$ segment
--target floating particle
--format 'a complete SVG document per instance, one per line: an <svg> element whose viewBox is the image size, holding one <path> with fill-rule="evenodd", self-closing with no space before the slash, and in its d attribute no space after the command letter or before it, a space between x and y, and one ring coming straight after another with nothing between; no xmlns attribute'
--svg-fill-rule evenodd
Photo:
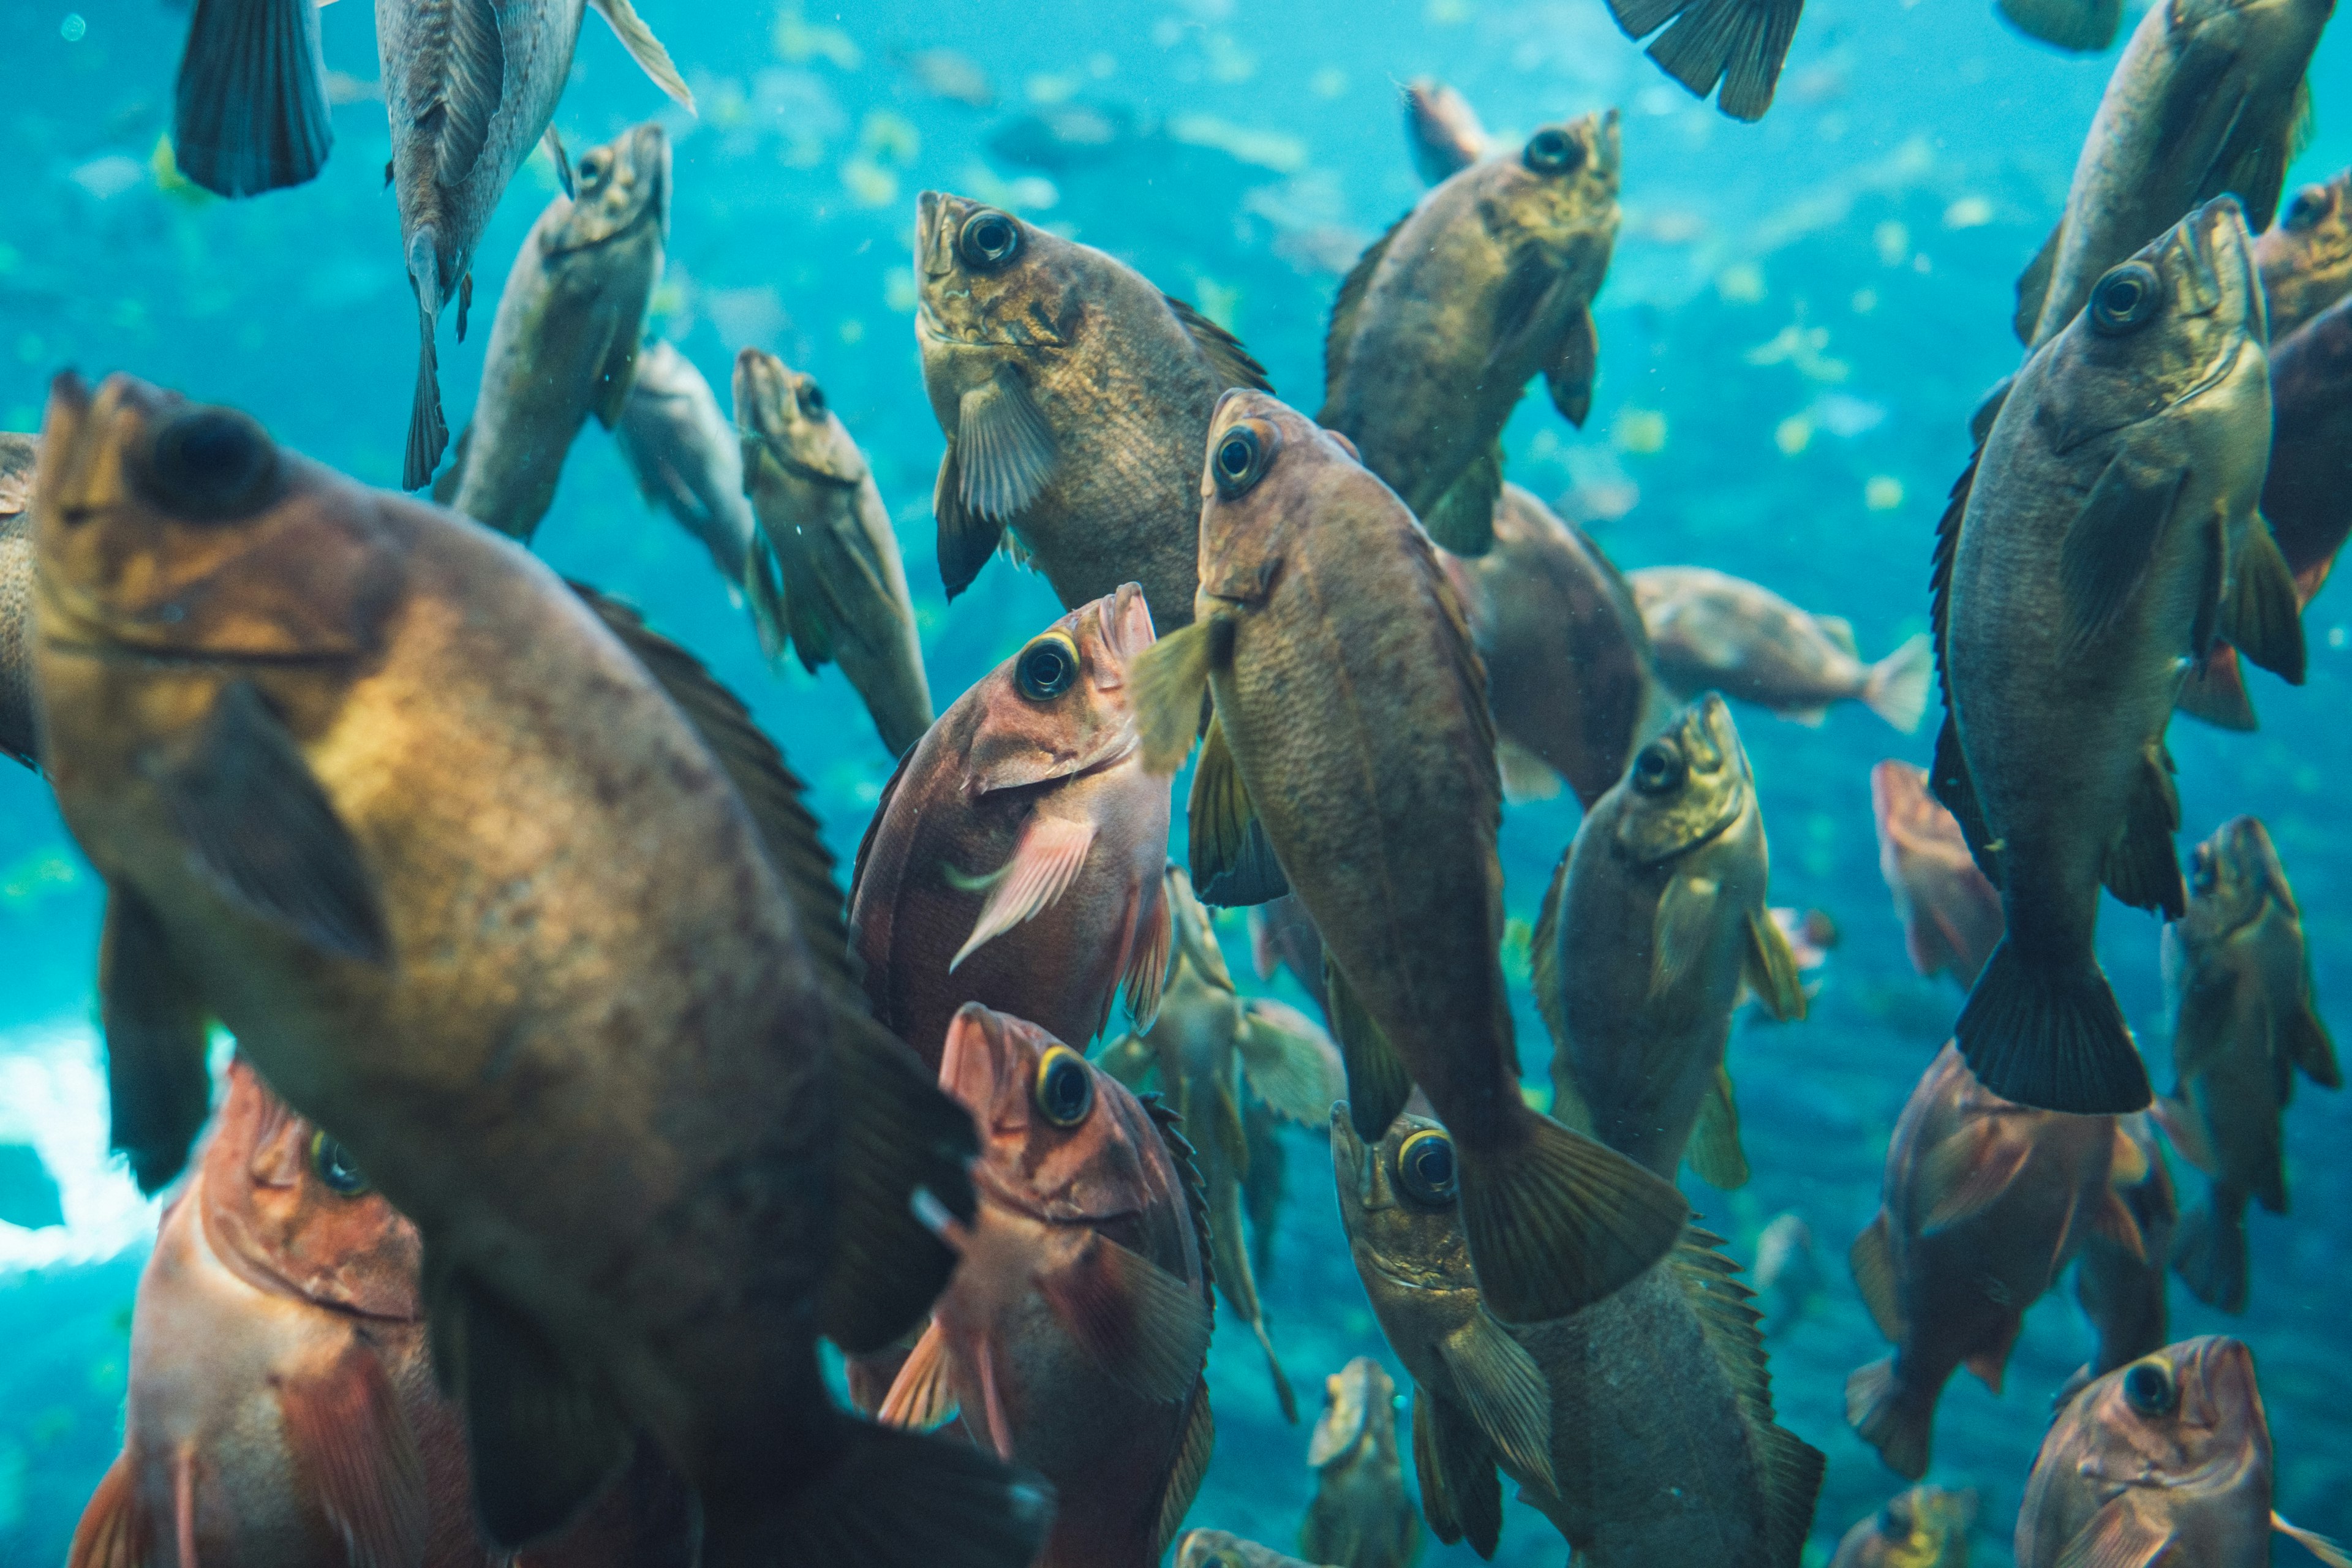
<svg viewBox="0 0 2352 1568"><path fill-rule="evenodd" d="M1886 475L1876 475L1867 479L1864 488L1864 502L1867 509L1874 511L1890 511L1897 509L1904 503L1905 487L1899 479Z"/></svg>
<svg viewBox="0 0 2352 1568"><path fill-rule="evenodd" d="M1792 457L1803 452L1811 443L1814 430L1813 422L1803 414L1785 417L1774 429L1774 444L1783 455Z"/></svg>

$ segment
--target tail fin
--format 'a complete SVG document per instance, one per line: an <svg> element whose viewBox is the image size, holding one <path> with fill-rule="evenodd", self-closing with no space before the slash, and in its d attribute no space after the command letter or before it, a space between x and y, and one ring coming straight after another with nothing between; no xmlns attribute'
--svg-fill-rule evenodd
<svg viewBox="0 0 2352 1568"><path fill-rule="evenodd" d="M1893 1356L1863 1366L1849 1376L1844 1392L1848 1424L1878 1451L1888 1467L1915 1482L1925 1476L1929 1461L1935 1402L1921 1402L1897 1375Z"/></svg>
<svg viewBox="0 0 2352 1568"><path fill-rule="evenodd" d="M301 184L316 176L328 156L334 138L323 79L316 0L197 0L177 79L173 138L174 160L185 176L219 195L235 198Z"/></svg>
<svg viewBox="0 0 2352 1568"><path fill-rule="evenodd" d="M1295 1426L1298 1422L1297 1406L1294 1391L1277 1358L1262 1313L1251 1324L1263 1351L1278 1404L1286 1422Z"/></svg>
<svg viewBox="0 0 2352 1568"><path fill-rule="evenodd" d="M2193 1295L2205 1303L2225 1312L2239 1313L2247 1308L2250 1288L2250 1246L2244 1222L2246 1199L2243 1194L2229 1194L2216 1187L2205 1201L2183 1215L2171 1250L2171 1266Z"/></svg>
<svg viewBox="0 0 2352 1568"><path fill-rule="evenodd" d="M1459 1142L1461 1210L1468 1247L1487 1310L1507 1322L1530 1322L1567 1316L1612 1294L1663 1258L1681 1237L1688 1208L1675 1186L1601 1143L1521 1106L1524 1137L1500 1149L1474 1149Z"/></svg>
<svg viewBox="0 0 2352 1568"><path fill-rule="evenodd" d="M1660 67L1702 100L1722 84L1717 103L1723 113L1747 122L1759 119L1768 109L1801 12L1801 0L1611 0L1612 12L1627 35L1638 38L1671 18L1673 25L1652 43L1648 51Z"/></svg>
<svg viewBox="0 0 2352 1568"><path fill-rule="evenodd" d="M429 226L420 228L408 242L408 266L419 311L420 355L404 458L403 488L410 491L421 489L431 481L435 469L447 447L448 434L438 394L436 333L438 310L442 302L436 233Z"/></svg>
<svg viewBox="0 0 2352 1568"><path fill-rule="evenodd" d="M1906 734L1916 732L1924 720L1934 668L1930 638L1924 633L1915 636L1871 668L1862 694L1863 702L1895 729Z"/></svg>
<svg viewBox="0 0 2352 1568"><path fill-rule="evenodd" d="M1977 981L1954 1027L1957 1043L1972 1073L1994 1094L2026 1106L2080 1114L2120 1114L2146 1108L2153 1098L2147 1072L2108 982L2087 952L2069 963L2036 963L2022 956L2011 937L2003 937Z"/></svg>

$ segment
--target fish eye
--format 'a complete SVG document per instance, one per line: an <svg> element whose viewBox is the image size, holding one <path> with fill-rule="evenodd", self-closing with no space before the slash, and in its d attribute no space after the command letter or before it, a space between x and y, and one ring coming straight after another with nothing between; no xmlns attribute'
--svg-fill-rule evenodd
<svg viewBox="0 0 2352 1568"><path fill-rule="evenodd" d="M800 409L804 416L813 418L822 417L827 407L825 397L820 385L812 379L805 379L798 384L795 396Z"/></svg>
<svg viewBox="0 0 2352 1568"><path fill-rule="evenodd" d="M2116 335L2126 333L2143 325L2156 315L2160 302L2158 279L2153 268L2144 263L2131 260L2108 270L2095 287L2089 307L2093 326L2105 334Z"/></svg>
<svg viewBox="0 0 2352 1568"><path fill-rule="evenodd" d="M1534 133L1524 149L1523 161L1528 169L1541 174L1556 174L1572 173L1583 164L1584 153L1581 144L1565 132L1556 128L1548 128Z"/></svg>
<svg viewBox="0 0 2352 1568"><path fill-rule="evenodd" d="M191 410L171 419L155 434L145 474L160 500L194 521L227 521L251 513L265 501L278 473L277 448L257 421L236 410L208 407Z"/></svg>
<svg viewBox="0 0 2352 1568"><path fill-rule="evenodd" d="M979 270L992 270L1011 262L1020 247L1020 230L1009 215L985 208L971 216L962 226L958 239L958 251L967 267Z"/></svg>
<svg viewBox="0 0 2352 1568"><path fill-rule="evenodd" d="M2169 1367L2161 1359L2150 1358L2132 1364L2124 1373L2122 1384L2125 1398L2133 1409L2144 1415L2154 1416L2168 1415L2177 1408L2179 1401L2178 1390Z"/></svg>
<svg viewBox="0 0 2352 1568"><path fill-rule="evenodd" d="M1039 636L1018 655L1014 668L1015 683L1023 695L1034 701L1047 701L1064 693L1075 683L1081 667L1076 645L1066 634L1055 630Z"/></svg>
<svg viewBox="0 0 2352 1568"><path fill-rule="evenodd" d="M1033 1089L1033 1099L1041 1115L1055 1127L1071 1128L1085 1121L1093 1106L1095 1092L1090 1071L1082 1058L1068 1047L1057 1043L1050 1047L1039 1059Z"/></svg>
<svg viewBox="0 0 2352 1568"><path fill-rule="evenodd" d="M1435 1207L1454 1202L1457 1187L1455 1152L1451 1136L1441 1129L1423 1129L1408 1136L1396 1155L1396 1173L1400 1186L1417 1202Z"/></svg>
<svg viewBox="0 0 2352 1568"><path fill-rule="evenodd" d="M321 1130L314 1131L310 1147L310 1159L312 1169L321 1182L332 1191L345 1197L358 1197L371 1191L371 1184L342 1144Z"/></svg>
<svg viewBox="0 0 2352 1568"><path fill-rule="evenodd" d="M1636 792L1645 795L1661 795L1677 789L1687 777L1687 767L1678 752L1661 742L1651 742L1637 755L1631 772L1631 780Z"/></svg>
<svg viewBox="0 0 2352 1568"><path fill-rule="evenodd" d="M2207 847L2200 845L2192 852L2191 869L2191 882L2193 890L2200 895L2211 892L2217 879L2213 855Z"/></svg>
<svg viewBox="0 0 2352 1568"><path fill-rule="evenodd" d="M1279 446L1279 437L1271 426L1258 420L1244 420L1237 422L1218 437L1211 454L1212 478L1220 495L1233 500L1247 492L1262 479Z"/></svg>
<svg viewBox="0 0 2352 1568"><path fill-rule="evenodd" d="M2310 229L2317 224L2327 205L2326 187L2313 184L2299 190L2288 206L2281 223L2286 230L2298 232Z"/></svg>
<svg viewBox="0 0 2352 1568"><path fill-rule="evenodd" d="M581 179L592 184L600 183L610 172L611 155L603 149L596 149L584 155L578 164L577 172Z"/></svg>

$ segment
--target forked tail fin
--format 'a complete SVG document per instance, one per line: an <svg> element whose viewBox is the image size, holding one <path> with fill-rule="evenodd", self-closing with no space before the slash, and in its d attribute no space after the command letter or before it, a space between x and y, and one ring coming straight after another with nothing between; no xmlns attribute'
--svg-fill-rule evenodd
<svg viewBox="0 0 2352 1568"><path fill-rule="evenodd" d="M1897 1374L1894 1357L1886 1357L1858 1369L1849 1376L1844 1393L1848 1424L1878 1451L1889 1468L1915 1481L1924 1477L1929 1463L1934 1403L1917 1398Z"/></svg>
<svg viewBox="0 0 2352 1568"><path fill-rule="evenodd" d="M316 0L197 0L177 79L172 153L182 174L207 190L233 199L300 184L316 176L332 148L333 133L324 83Z"/></svg>
<svg viewBox="0 0 2352 1568"><path fill-rule="evenodd" d="M1932 646L1926 633L1916 635L1871 668L1862 695L1863 702L1895 729L1906 734L1916 732L1924 719L1934 670Z"/></svg>

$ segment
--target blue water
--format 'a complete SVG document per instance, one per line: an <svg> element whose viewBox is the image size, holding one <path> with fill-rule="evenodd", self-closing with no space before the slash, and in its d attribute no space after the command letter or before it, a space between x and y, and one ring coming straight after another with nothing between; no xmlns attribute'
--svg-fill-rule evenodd
<svg viewBox="0 0 2352 1568"><path fill-rule="evenodd" d="M2017 355L2007 328L2012 277L2049 227L2113 58L2067 58L2007 32L1985 0L1810 0L1776 107L1759 127L1732 124L1662 79L1592 0L1124 4L995 0L829 10L642 0L704 106L698 122L672 110L593 19L557 121L573 152L656 114L677 139L671 247L659 322L721 390L733 350L754 342L815 374L868 454L898 527L940 705L1057 613L1044 582L996 562L952 608L939 591L928 503L941 440L919 389L908 264L914 193L927 186L987 192L1123 258L1233 326L1295 402L1318 403L1324 316L1338 268L1415 198L1392 84L1424 72L1454 81L1498 131L1613 104L1624 109L1625 228L1598 310L1602 370L1586 431L1570 432L1538 392L1509 431L1510 474L1545 498L1634 485L1639 504L1596 531L1621 566L1704 562L1852 619L1866 654L1922 628L1931 526L1966 453L1965 414ZM282 441L377 484L396 480L416 345L377 101L339 109L335 156L314 185L234 206L163 188L152 171L185 15L147 0L85 0L79 28L56 0L3 0L0 158L0 428L35 428L50 373L119 369L255 412ZM1885 754L1926 763L1928 745L1849 708L1815 731L1742 712L1774 848L1774 901L1828 910L1845 933L1809 1023L1741 1031L1732 1047L1755 1180L1742 1194L1691 1193L1743 1258L1766 1217L1796 1207L1822 1239L1831 1299L1773 1350L1782 1421L1831 1456L1815 1534L1822 1549L1901 1485L1843 1424L1844 1374L1883 1352L1839 1260L1872 1212L1892 1119L1948 1030L1958 994L1912 975L1875 864L1865 771ZM152 1215L109 1168L89 997L100 892L34 777L0 774L0 1139L33 1139L63 1186L68 1226L0 1232L0 1564L54 1564L119 1439L130 1303ZM593 427L578 442L539 548L559 568L626 595L705 657L783 742L845 862L889 766L838 673L770 672L698 545L641 505L609 439ZM2306 1527L2352 1536L2352 1415L2338 1395L2352 1239L2352 1106L2306 1091L2288 1119L2292 1217L2253 1216L2253 1308L2227 1321L2174 1292L2175 1332L2239 1331L2255 1349L2278 1449L2279 1508ZM2323 1013L2352 1029L2352 848L2334 784L2352 770L2342 589L2311 607L2312 677L2300 691L2256 675L2257 736L2175 727L2187 841L2242 811L2268 821L2305 906ZM1986 1489L1978 1563L1999 1564L2052 1391L2087 1355L2090 1334L2068 1299L2033 1311L2000 1401L1961 1378L1944 1397L1932 1479ZM1320 1140L1291 1133L1291 1200L1265 1289L1277 1343L1303 1394L1354 1353L1385 1353L1340 1241ZM1212 1355L1220 1447L1191 1520L1288 1547L1311 1487L1303 1431L1281 1425L1249 1337L1226 1320ZM1151 133L1102 163L1051 173L991 159L988 136L1033 105L1067 100L1129 108ZM441 361L453 427L470 405L496 285L554 178L538 158L520 175L481 244L475 333ZM2162 1058L2155 921L2109 903L2100 949L2135 1026ZM1511 913L1528 920L1576 816L1562 801L1511 810L1502 833ZM889 51L956 47L992 74L1004 102L992 113L928 98ZM2315 66L2321 132L2289 183L2352 163L2352 129L2333 115L2352 80L2352 41L2339 29ZM329 65L364 82L377 74L366 0L323 12ZM1514 1507L1498 1561L1558 1563L1564 1547L1537 1514ZM1550 1050L1518 978L1523 1059L1539 1079ZM1238 973L1248 973L1239 918L1224 932Z"/></svg>

